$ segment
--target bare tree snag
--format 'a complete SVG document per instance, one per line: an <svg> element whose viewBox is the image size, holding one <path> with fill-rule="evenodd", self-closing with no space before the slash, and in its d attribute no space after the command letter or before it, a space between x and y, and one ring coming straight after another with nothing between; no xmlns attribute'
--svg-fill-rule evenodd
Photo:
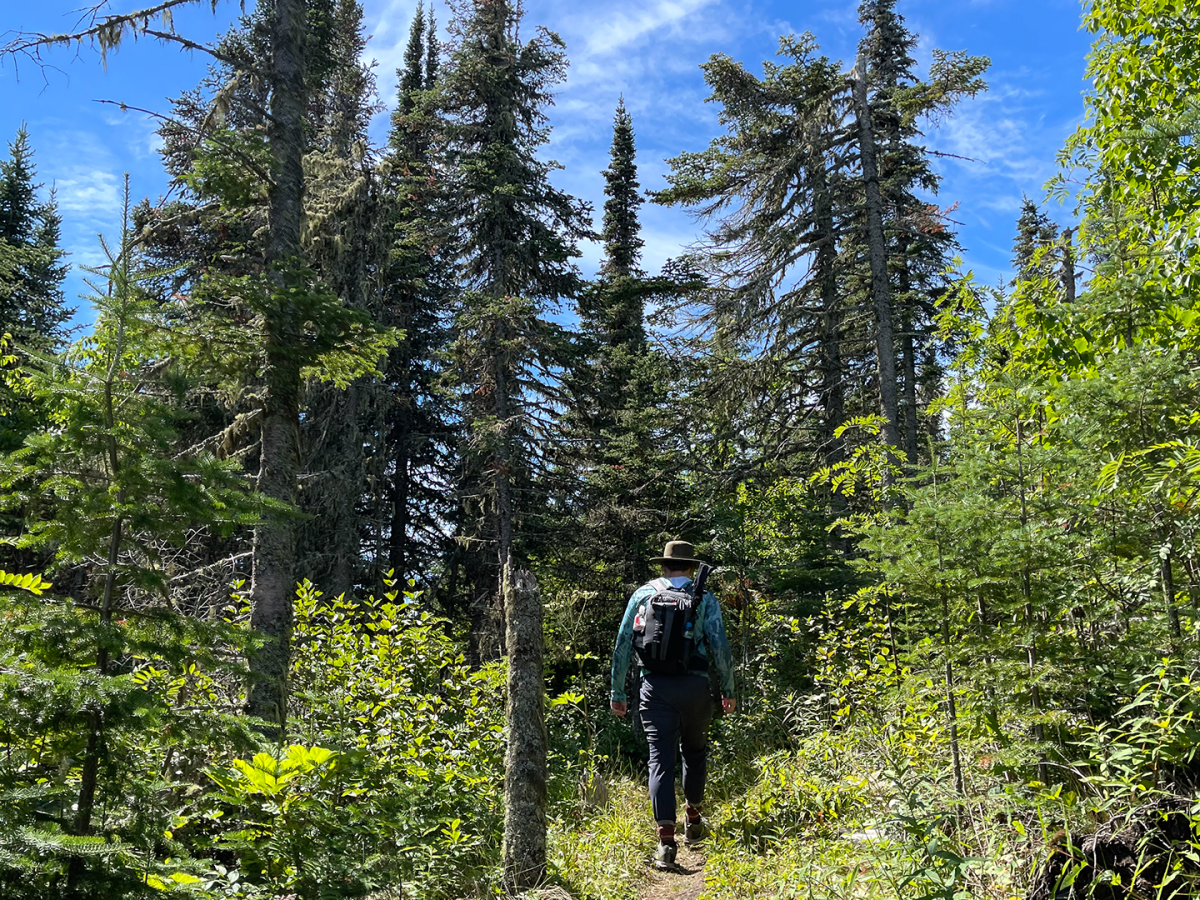
<svg viewBox="0 0 1200 900"><path fill-rule="evenodd" d="M511 891L537 886L544 880L546 871L547 735L544 718L542 603L536 580L530 572L514 569L510 557L502 568L509 667L508 671L506 717L508 733L505 773L505 802L503 863L505 884Z"/></svg>

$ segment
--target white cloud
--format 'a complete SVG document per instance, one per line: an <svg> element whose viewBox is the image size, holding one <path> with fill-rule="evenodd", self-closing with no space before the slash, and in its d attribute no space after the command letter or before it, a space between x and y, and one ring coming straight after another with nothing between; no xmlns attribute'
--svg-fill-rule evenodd
<svg viewBox="0 0 1200 900"><path fill-rule="evenodd" d="M75 255L84 248L79 244L94 244L96 231L112 232L119 224L122 205L123 179L122 171L129 163L121 158L146 138L143 130L129 127L137 124L131 119L121 118L96 131L66 127L58 120L41 123L45 136L38 149L39 174L55 191L60 212L64 218L64 245Z"/></svg>
<svg viewBox="0 0 1200 900"><path fill-rule="evenodd" d="M712 4L716 0L659 0L647 8L640 4L630 4L626 9L613 13L608 11L601 17L597 16L585 21L584 31L591 35L583 49L583 56L600 56L614 53L665 27L671 26L671 30L694 12Z"/></svg>
<svg viewBox="0 0 1200 900"><path fill-rule="evenodd" d="M401 65L417 0L386 0L378 4L369 2L365 4L364 17L365 27L370 38L364 54L365 60L376 62L377 91L381 100L389 106L393 104L397 83L396 71Z"/></svg>
<svg viewBox="0 0 1200 900"><path fill-rule="evenodd" d="M963 232L976 235L973 240L964 240L968 253L984 251L989 258L1007 260L1010 251L1002 247L1013 233L1024 195L1040 204L1046 182L1057 172L1056 153L1083 116L1082 104L1077 118L1056 121L1044 115L1045 100L1034 73L1021 71L990 74L991 91L962 103L953 116L926 130L930 148L961 158L936 158L934 164L943 181L938 200L943 205L960 203L954 215L968 226ZM1056 210L1065 223L1069 218L1064 210Z"/></svg>
<svg viewBox="0 0 1200 900"><path fill-rule="evenodd" d="M91 222L114 222L120 217L122 205L122 193L121 178L105 169L71 166L64 171L64 175L54 182L60 212Z"/></svg>

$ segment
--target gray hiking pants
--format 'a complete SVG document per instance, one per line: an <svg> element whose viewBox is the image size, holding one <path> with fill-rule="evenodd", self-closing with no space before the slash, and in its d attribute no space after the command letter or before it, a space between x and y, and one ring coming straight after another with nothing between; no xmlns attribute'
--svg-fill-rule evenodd
<svg viewBox="0 0 1200 900"><path fill-rule="evenodd" d="M707 675L671 675L648 673L642 682L639 711L649 746L649 788L653 814L657 824L675 824L676 818L675 776L677 749L682 747L683 765L683 792L688 803L698 807L703 800L706 775L708 729L714 713Z"/></svg>

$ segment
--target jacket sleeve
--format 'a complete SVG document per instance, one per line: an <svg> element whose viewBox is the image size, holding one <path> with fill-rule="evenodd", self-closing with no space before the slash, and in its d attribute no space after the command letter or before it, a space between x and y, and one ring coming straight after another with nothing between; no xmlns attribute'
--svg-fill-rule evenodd
<svg viewBox="0 0 1200 900"><path fill-rule="evenodd" d="M625 683L631 660L633 648L633 627L637 609L645 590L640 588L630 598L618 633L612 659L610 699L614 702L627 702Z"/></svg>
<svg viewBox="0 0 1200 900"><path fill-rule="evenodd" d="M733 698L735 689L733 671L732 650L725 629L720 604L713 593L706 593L704 624L704 636L710 664L715 666L720 682L722 695L727 698Z"/></svg>

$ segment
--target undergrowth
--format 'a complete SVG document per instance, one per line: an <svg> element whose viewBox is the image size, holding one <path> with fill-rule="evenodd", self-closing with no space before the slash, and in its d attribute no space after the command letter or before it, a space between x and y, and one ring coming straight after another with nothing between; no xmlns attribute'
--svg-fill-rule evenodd
<svg viewBox="0 0 1200 900"><path fill-rule="evenodd" d="M625 776L614 779L608 786L608 803L605 809L585 814L578 819L558 819L551 822L548 853L550 865L577 900L636 900L640 895L647 872L647 862L653 853L655 842L645 784Z"/></svg>
<svg viewBox="0 0 1200 900"><path fill-rule="evenodd" d="M1015 730L1002 742L990 728L965 716L960 729L965 778L962 793L955 786L949 754L949 738L936 704L922 705L923 691L911 685L892 693L893 703L855 714L853 722L828 729L813 719L780 747L729 771L714 773L703 900L804 897L810 900L952 900L1057 896L1194 896L1200 862L1194 762L1200 691L1191 670L1165 660L1154 673L1132 679L1122 718L1109 726L1080 729L1077 760L1055 762ZM643 776L625 774L609 785L608 807L592 815L559 820L552 831L552 864L577 900L630 900L638 896L654 841ZM1131 870L1105 867L1092 834L1123 836L1136 860ZM1131 828L1137 816L1152 823L1166 817L1184 814L1183 833L1164 856L1161 835ZM727 720L718 727L717 744L746 729ZM1054 774L1052 785L1036 778L1045 771Z"/></svg>

